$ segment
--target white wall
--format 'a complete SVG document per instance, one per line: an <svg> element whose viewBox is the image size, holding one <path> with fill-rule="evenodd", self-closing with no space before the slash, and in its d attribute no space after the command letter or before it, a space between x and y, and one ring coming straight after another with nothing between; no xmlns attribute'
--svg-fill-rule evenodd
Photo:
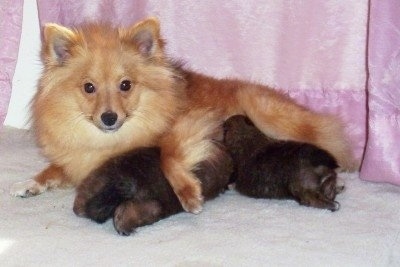
<svg viewBox="0 0 400 267"><path fill-rule="evenodd" d="M36 1L34 0L24 1L22 32L18 59L12 85L12 94L7 115L4 124L10 126L21 128L29 128L29 124L28 120L30 116L29 109L30 102L36 90L37 81L41 71L40 54L40 31Z"/></svg>

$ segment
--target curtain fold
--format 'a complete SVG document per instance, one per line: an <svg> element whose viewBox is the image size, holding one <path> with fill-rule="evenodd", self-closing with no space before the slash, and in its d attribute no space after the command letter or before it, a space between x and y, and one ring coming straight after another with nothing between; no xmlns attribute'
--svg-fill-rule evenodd
<svg viewBox="0 0 400 267"><path fill-rule="evenodd" d="M400 137L400 4L398 0L387 0L381 1L375 0L371 0L369 28L368 63L369 76L368 83L368 137L363 165L361 171L361 177L369 181L382 182L388 182L400 185L400 147L399 143Z"/></svg>
<svg viewBox="0 0 400 267"><path fill-rule="evenodd" d="M21 34L22 22L23 0L4 0L0 2L0 126L2 125L6 116L10 99L12 86L12 80L15 69L18 53L20 36Z"/></svg>
<svg viewBox="0 0 400 267"><path fill-rule="evenodd" d="M129 0L99 0L87 1L65 0L37 0L40 23L55 22L71 27L85 21L109 21L117 25L129 25L148 16L156 16L161 20L162 34L168 43L166 49L171 57L182 60L189 68L218 77L236 77L266 84L281 90L313 110L338 115L343 119L356 158L360 161L364 158L361 173L363 179L400 184L399 170L400 148L393 146L399 138L398 119L400 66L399 57L400 8L396 0L323 1L319 0L293 1L258 0L202 1L183 0L179 1L167 0L162 1L152 0L133 1Z"/></svg>

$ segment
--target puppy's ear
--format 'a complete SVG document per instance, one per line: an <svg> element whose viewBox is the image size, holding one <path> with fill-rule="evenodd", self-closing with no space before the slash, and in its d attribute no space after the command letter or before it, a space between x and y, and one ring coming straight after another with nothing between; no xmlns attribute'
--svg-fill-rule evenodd
<svg viewBox="0 0 400 267"><path fill-rule="evenodd" d="M70 29L57 24L49 23L44 26L43 31L42 59L45 64L58 65L63 65L68 59L72 54L72 48L76 42L77 38L76 34Z"/></svg>
<svg viewBox="0 0 400 267"><path fill-rule="evenodd" d="M140 54L145 57L159 57L163 55L163 49L164 43L160 36L160 25L158 19L152 17L144 20L134 25L127 29L120 29L120 37L124 40L131 43Z"/></svg>

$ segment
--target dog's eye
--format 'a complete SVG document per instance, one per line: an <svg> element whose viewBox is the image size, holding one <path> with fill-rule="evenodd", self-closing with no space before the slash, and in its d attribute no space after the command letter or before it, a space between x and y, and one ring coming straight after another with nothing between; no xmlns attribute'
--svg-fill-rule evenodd
<svg viewBox="0 0 400 267"><path fill-rule="evenodd" d="M121 82L120 86L120 90L123 91L129 91L131 88L131 81L127 80L125 80Z"/></svg>
<svg viewBox="0 0 400 267"><path fill-rule="evenodd" d="M84 90L85 92L90 94L95 92L96 88L95 87L92 83L85 83L84 86Z"/></svg>

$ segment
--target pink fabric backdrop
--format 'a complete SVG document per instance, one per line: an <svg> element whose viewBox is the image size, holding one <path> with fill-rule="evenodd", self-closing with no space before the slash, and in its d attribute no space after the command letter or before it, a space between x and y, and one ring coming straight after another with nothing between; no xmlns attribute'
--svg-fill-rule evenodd
<svg viewBox="0 0 400 267"><path fill-rule="evenodd" d="M371 1L370 18L369 38L368 61L369 76L368 85L368 105L369 109L368 120L368 140L366 146L364 162L361 171L361 176L367 180L379 182L388 182L400 184L400 128L399 124L400 120L400 2L397 0L387 0L383 1L375 0Z"/></svg>
<svg viewBox="0 0 400 267"><path fill-rule="evenodd" d="M22 24L22 20L23 0L3 0L0 4L0 127L3 123L7 112L12 86L11 86L17 58Z"/></svg>
<svg viewBox="0 0 400 267"><path fill-rule="evenodd" d="M168 42L167 50L172 57L182 59L192 68L204 73L220 77L232 76L263 83L279 88L314 110L336 114L342 117L347 126L346 130L351 140L356 157L362 160L368 133L368 144L362 170L362 177L400 184L399 175L399 161L400 149L391 145L399 138L397 115L400 96L395 90L399 83L399 74L395 78L396 66L399 73L399 26L398 5L395 0L380 1L376 0L334 1L309 0L303 1L247 0L214 1L172 0L146 0L140 1L116 0L79 1L71 0L37 0L41 25L47 22L55 22L70 26L89 20L105 20L124 25L128 25L149 15L160 17L162 25L162 33ZM385 24L384 31L376 31L381 24ZM371 78L367 86L367 68ZM369 5L371 1L371 18L369 19ZM370 23L370 35L368 35L368 23ZM365 131L368 124L370 131Z"/></svg>
<svg viewBox="0 0 400 267"><path fill-rule="evenodd" d="M310 0L304 1L273 1L243 0L220 1L166 0L162 1L154 0L138 1L136 5L129 1L105 0L91 1L57 0L59 1L38 0L41 25L47 22L57 22L65 25L72 26L88 20L105 20L124 25L129 25L142 18L152 15L161 18L162 32L168 43L167 50L172 57L182 59L192 68L207 74L222 77L230 76L248 79L270 85L283 90L314 110L339 114L346 123L353 145L356 157L361 159L365 143L365 82L366 78L365 63L368 6L366 1L337 1L333 5L331 1Z"/></svg>

